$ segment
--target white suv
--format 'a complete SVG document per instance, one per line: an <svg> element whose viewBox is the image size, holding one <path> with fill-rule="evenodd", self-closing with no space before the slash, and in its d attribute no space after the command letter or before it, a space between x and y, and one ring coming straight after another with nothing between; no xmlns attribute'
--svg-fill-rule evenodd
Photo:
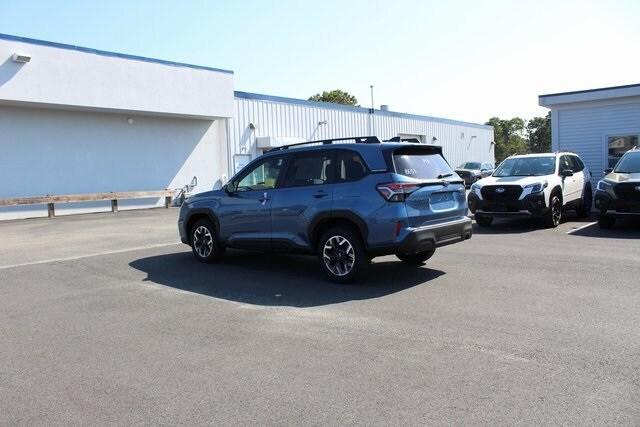
<svg viewBox="0 0 640 427"><path fill-rule="evenodd" d="M548 226L555 227L560 224L564 209L575 209L582 218L589 216L592 203L591 174L580 158L575 153L561 152L511 156L503 161L490 177L484 178L472 185L468 200L469 209L474 213L477 224L481 226L489 226L495 217L515 216L542 217Z"/></svg>

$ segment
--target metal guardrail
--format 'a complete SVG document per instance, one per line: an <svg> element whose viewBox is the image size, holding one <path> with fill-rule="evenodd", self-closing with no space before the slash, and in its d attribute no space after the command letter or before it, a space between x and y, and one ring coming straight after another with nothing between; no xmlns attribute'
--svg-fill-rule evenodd
<svg viewBox="0 0 640 427"><path fill-rule="evenodd" d="M0 199L0 206L12 206L27 205L46 204L48 207L48 217L55 217L55 203L61 203L99 201L111 200L111 212L118 212L118 200L129 199L154 198L160 198L164 197L164 205L166 209L171 206L174 190L160 190L158 191L143 191L121 192L90 193L85 194L53 195Z"/></svg>

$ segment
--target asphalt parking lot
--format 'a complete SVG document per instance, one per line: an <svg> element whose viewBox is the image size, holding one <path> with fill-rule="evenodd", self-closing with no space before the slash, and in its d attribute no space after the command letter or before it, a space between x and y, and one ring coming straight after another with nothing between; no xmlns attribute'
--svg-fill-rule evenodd
<svg viewBox="0 0 640 427"><path fill-rule="evenodd" d="M223 265L202 265L193 260L188 247L179 243L175 225L177 209L0 222L0 425L33 424L396 424L640 424L640 228L631 224L604 232L588 222L569 220L556 229L539 229L528 221L500 222L488 230L475 228L472 240L440 249L425 267L405 267L392 257L376 258L365 283L344 287L325 282L313 257L231 252Z"/></svg>

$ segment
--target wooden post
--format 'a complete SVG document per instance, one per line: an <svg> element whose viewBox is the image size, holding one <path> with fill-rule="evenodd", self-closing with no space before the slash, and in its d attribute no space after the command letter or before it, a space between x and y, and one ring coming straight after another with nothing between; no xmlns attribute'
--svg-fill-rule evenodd
<svg viewBox="0 0 640 427"><path fill-rule="evenodd" d="M54 203L49 203L47 204L48 208L48 217L51 218L55 217L55 212Z"/></svg>
<svg viewBox="0 0 640 427"><path fill-rule="evenodd" d="M112 213L114 213L118 212L118 203L117 199L113 199L112 201L111 199L111 207Z"/></svg>
<svg viewBox="0 0 640 427"><path fill-rule="evenodd" d="M171 206L172 198L171 196L166 196L165 199L165 208L169 208Z"/></svg>

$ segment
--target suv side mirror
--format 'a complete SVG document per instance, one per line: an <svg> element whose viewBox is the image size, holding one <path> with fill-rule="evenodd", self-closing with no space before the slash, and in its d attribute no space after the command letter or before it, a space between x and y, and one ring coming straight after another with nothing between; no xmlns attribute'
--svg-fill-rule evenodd
<svg viewBox="0 0 640 427"><path fill-rule="evenodd" d="M607 174L611 173L613 170L613 168L606 168L605 170L604 168L604 173Z"/></svg>
<svg viewBox="0 0 640 427"><path fill-rule="evenodd" d="M564 169L560 172L560 176L564 178L573 176L574 174L572 170L570 169Z"/></svg>
<svg viewBox="0 0 640 427"><path fill-rule="evenodd" d="M223 190L229 195L231 195L235 193L235 185L232 183L234 182L229 182L223 186Z"/></svg>

